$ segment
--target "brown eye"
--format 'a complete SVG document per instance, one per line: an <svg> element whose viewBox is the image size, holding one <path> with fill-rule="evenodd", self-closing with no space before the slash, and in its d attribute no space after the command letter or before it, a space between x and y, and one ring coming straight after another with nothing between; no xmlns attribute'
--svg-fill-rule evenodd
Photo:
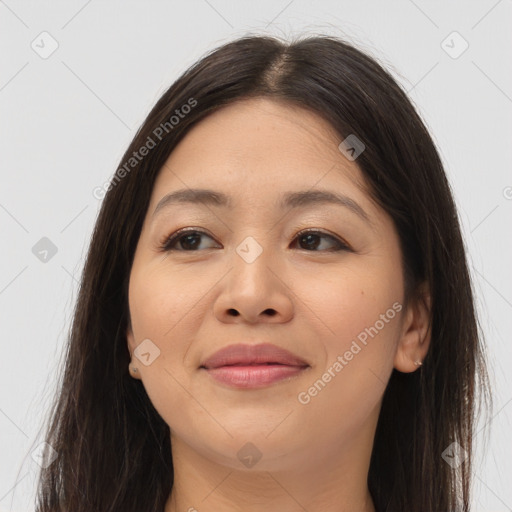
<svg viewBox="0 0 512 512"><path fill-rule="evenodd" d="M331 249L325 248L320 249L320 251L326 250L328 251L351 250L349 246L336 237L320 231L303 231L297 235L296 239L303 249L314 252L319 252L318 247L322 245L321 239L326 239L330 241Z"/></svg>
<svg viewBox="0 0 512 512"><path fill-rule="evenodd" d="M344 250L351 251L351 249L346 243L334 236L317 230L310 230L299 233L294 240L298 242L300 248L312 252L331 252ZM161 251L172 251L189 252L207 249L216 247L201 247L204 237L213 241L213 238L206 233L196 229L184 229L178 231L167 237L164 240L160 245ZM327 239L327 244L321 241Z"/></svg>
<svg viewBox="0 0 512 512"><path fill-rule="evenodd" d="M185 230L180 230L166 238L159 248L164 251L197 251L202 242L201 238L205 237L211 240L214 239L202 231L189 229Z"/></svg>

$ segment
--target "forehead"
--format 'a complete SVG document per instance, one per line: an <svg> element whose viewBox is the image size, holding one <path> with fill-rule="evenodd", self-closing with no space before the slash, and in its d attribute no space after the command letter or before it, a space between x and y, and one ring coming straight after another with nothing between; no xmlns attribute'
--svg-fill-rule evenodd
<svg viewBox="0 0 512 512"><path fill-rule="evenodd" d="M171 190L187 187L221 189L246 202L274 198L282 192L298 189L328 188L369 200L363 175L356 163L345 158L338 148L341 139L329 123L316 114L301 108L260 98L241 101L227 106L210 115L194 126L174 149L157 177L152 198L152 205Z"/></svg>

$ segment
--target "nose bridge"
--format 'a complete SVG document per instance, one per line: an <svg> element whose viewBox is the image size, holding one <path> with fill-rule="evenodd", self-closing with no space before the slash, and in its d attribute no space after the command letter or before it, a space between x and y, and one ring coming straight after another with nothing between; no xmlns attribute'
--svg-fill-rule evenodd
<svg viewBox="0 0 512 512"><path fill-rule="evenodd" d="M264 249L262 244L256 240L253 236L246 236L238 245L235 250L237 254L246 264L250 265L259 259L266 259L266 257L260 258L264 251L268 253L269 250L268 243L266 249Z"/></svg>
<svg viewBox="0 0 512 512"><path fill-rule="evenodd" d="M240 316L251 322L255 322L264 318L274 321L287 321L292 313L292 303L290 294L279 278L279 270L276 266L275 248L269 247L271 237L266 237L262 234L259 242L255 236L250 235L245 237L235 248L230 264L232 268L225 287L218 298L215 308L216 317L225 321L235 316Z"/></svg>
<svg viewBox="0 0 512 512"><path fill-rule="evenodd" d="M235 253L233 256L233 285L242 287L246 294L255 294L264 291L268 295L277 283L272 284L275 277L271 270L271 261L275 261L273 254L274 249L269 246L269 238L262 235L258 236L259 240L254 236L250 235L244 238L235 248Z"/></svg>

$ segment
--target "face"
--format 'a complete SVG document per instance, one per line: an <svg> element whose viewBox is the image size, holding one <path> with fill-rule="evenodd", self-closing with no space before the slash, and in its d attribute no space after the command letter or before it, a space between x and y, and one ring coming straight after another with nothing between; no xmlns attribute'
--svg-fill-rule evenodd
<svg viewBox="0 0 512 512"><path fill-rule="evenodd" d="M391 218L371 200L356 161L349 161L338 148L341 141L327 123L310 112L262 99L249 99L224 108L198 123L177 146L158 175L135 254L129 285L130 326L127 337L133 364L155 408L170 427L173 446L178 443L215 462L240 469L243 454L263 454L257 465L263 470L283 469L298 464L329 459L334 453L348 453L357 446L371 446L382 396L393 367L401 364L403 372L415 369L402 344L407 335L407 310L402 304L404 293L399 240ZM232 344L273 344L292 353L305 363L303 369L283 366L264 372L261 366L245 369L254 379L247 381L238 372L224 369L228 378L241 378L235 383L220 380L201 365L216 352ZM226 204L204 196L198 201L179 199L160 203L169 193L205 188L227 198ZM339 202L329 201L317 192L335 194L342 198Z"/></svg>

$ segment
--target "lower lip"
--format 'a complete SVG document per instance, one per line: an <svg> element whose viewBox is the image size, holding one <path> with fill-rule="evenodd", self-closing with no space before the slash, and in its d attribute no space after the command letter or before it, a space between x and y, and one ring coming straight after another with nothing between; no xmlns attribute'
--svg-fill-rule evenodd
<svg viewBox="0 0 512 512"><path fill-rule="evenodd" d="M254 365L250 366L227 366L205 370L216 380L227 385L239 388L254 388L263 387L271 384L297 375L307 368L307 366L303 367L282 365Z"/></svg>

